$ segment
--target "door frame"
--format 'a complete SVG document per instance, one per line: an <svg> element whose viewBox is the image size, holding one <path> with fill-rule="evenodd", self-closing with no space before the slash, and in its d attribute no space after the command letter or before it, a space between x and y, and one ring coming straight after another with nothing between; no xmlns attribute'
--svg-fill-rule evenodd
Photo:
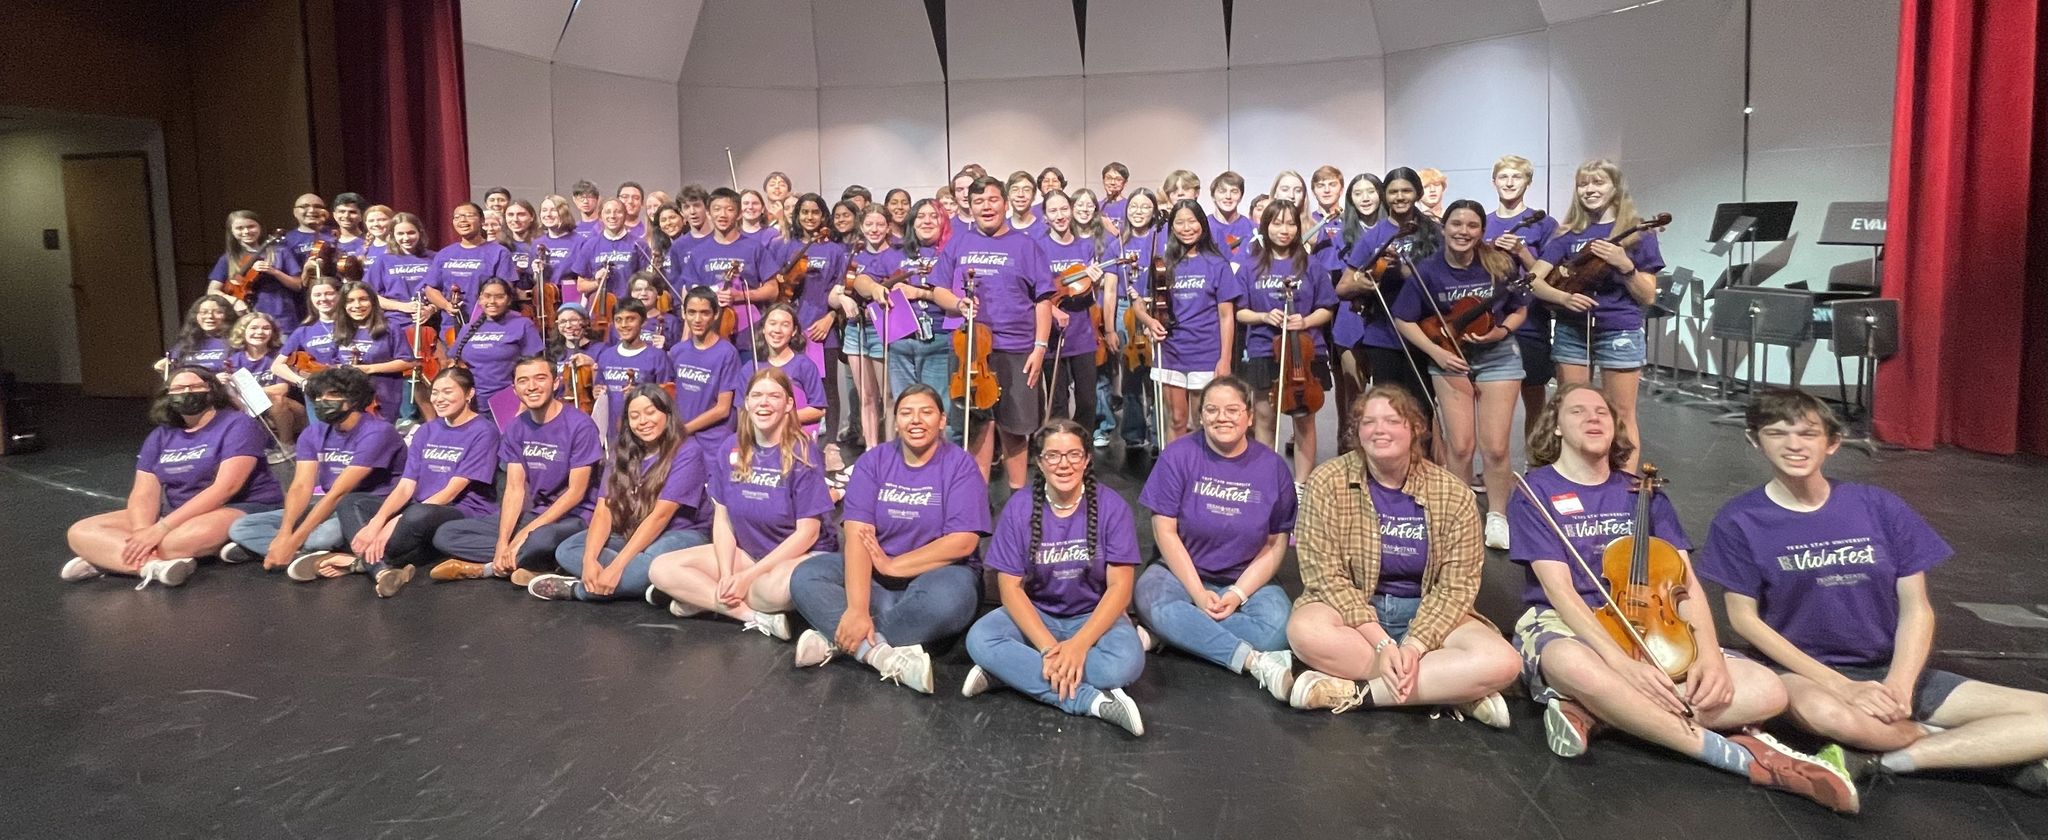
<svg viewBox="0 0 2048 840"><path fill-rule="evenodd" d="M96 160L134 158L142 162L142 183L151 283L156 293L150 296L159 332L158 344L167 346L171 336L167 333L161 257L158 238L157 205L151 159L147 148L117 151L70 153L59 155L60 190L64 163L76 160ZM66 245L71 254L70 262L71 284L79 284L76 261L76 251L71 247L72 239L69 227L69 196L66 195ZM84 387L83 345L87 325L75 324L73 337L80 359L80 388ZM172 289L173 309L177 301L176 289ZM179 312L178 323L182 323L183 314ZM74 292L74 310L77 305Z"/></svg>

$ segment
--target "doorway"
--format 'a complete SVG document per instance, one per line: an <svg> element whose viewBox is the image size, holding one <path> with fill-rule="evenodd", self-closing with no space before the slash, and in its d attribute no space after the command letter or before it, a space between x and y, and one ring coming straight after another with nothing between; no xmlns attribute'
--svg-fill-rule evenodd
<svg viewBox="0 0 2048 840"><path fill-rule="evenodd" d="M156 233L147 157L142 151L63 155L61 163L65 211L82 392L88 396L111 397L148 396L162 381L152 366L167 345L158 287Z"/></svg>

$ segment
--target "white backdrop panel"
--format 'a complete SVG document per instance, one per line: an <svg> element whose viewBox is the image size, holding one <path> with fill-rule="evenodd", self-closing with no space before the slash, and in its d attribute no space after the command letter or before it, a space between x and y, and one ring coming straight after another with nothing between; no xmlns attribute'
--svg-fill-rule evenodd
<svg viewBox="0 0 2048 840"><path fill-rule="evenodd" d="M1066 0L1003 0L999 2L972 2L950 3L947 8L948 74L953 81L1069 76L1081 73L1081 59L1072 4Z"/></svg>
<svg viewBox="0 0 2048 840"><path fill-rule="evenodd" d="M516 196L534 200L552 190L556 149L551 70L547 61L468 43L464 44L466 121L472 198L480 199L485 188L504 185Z"/></svg>
<svg viewBox="0 0 2048 840"><path fill-rule="evenodd" d="M559 0L463 0L461 30L465 42L545 60L552 58L570 12L570 5Z"/></svg>
<svg viewBox="0 0 2048 840"><path fill-rule="evenodd" d="M557 62L674 84L682 68L685 56L675 48L689 43L704 0L665 0L659 3L627 2L584 2L579 3L554 53Z"/></svg>
<svg viewBox="0 0 2048 840"><path fill-rule="evenodd" d="M1545 17L1536 0L1374 0L1375 19L1384 53L1391 53L1538 30L1545 26Z"/></svg>
<svg viewBox="0 0 2048 840"><path fill-rule="evenodd" d="M1545 33L1537 32L1437 48L1387 54L1386 59L1387 159L1392 166L1435 167L1447 173L1447 199L1474 198L1490 205L1495 197L1489 180L1493 163L1504 154L1518 154L1542 166L1549 160L1549 44ZM1534 182L1537 203L1545 193L1541 180Z"/></svg>
<svg viewBox="0 0 2048 840"><path fill-rule="evenodd" d="M1385 165L1384 92L1382 62L1378 58L1303 65L1264 67L1233 67L1229 72L1229 164L1248 179L1247 192L1254 196L1267 191L1280 170L1293 168L1309 179L1316 167L1335 164L1348 178L1360 171L1382 171ZM1310 78L1340 79L1341 83L1303 84Z"/></svg>
<svg viewBox="0 0 2048 840"><path fill-rule="evenodd" d="M945 92L943 84L934 83L892 88L826 88L819 92L820 164L824 184L839 186L855 183L866 185L881 199L885 188L900 187L910 190L914 200L928 197L947 182L951 173L946 170Z"/></svg>
<svg viewBox="0 0 2048 840"><path fill-rule="evenodd" d="M818 94L817 90L697 87L686 86L679 90L682 113L680 136L682 182L712 186L730 183L731 177L724 149L732 148L741 186L759 189L770 170L788 173L798 193L819 189Z"/></svg>
<svg viewBox="0 0 2048 840"><path fill-rule="evenodd" d="M814 89L819 85L810 0L705 0L690 39L682 68L681 83L703 87L789 87Z"/></svg>
<svg viewBox="0 0 2048 840"><path fill-rule="evenodd" d="M1755 5L1753 64L1751 149L1791 149L1890 144L1898 23L1896 14L1872 14L1868 4L1857 0L1760 0Z"/></svg>
<svg viewBox="0 0 2048 840"><path fill-rule="evenodd" d="M865 0L856 4L837 0L819 0L813 4L814 26L817 33L816 58L820 85L824 87L890 85L912 83L943 83L944 75L938 59L929 19L921 0Z"/></svg>
<svg viewBox="0 0 2048 840"><path fill-rule="evenodd" d="M556 64L553 69L554 93L553 113L556 139L555 184L568 185L579 179L593 180L606 195L625 179L639 181L647 191L672 190L681 182L675 148L664 128L677 124L677 98L675 85Z"/></svg>
<svg viewBox="0 0 2048 840"><path fill-rule="evenodd" d="M950 86L952 124L950 134L950 171L970 162L982 163L996 178L1005 178L1012 170L1029 170L1035 174L1045 166L1057 166L1071 178L1085 169L1083 81L1078 75L1056 78L1020 79L1004 81L954 81Z"/></svg>
<svg viewBox="0 0 2048 840"><path fill-rule="evenodd" d="M1225 35L1222 4L1213 0L1120 0L1088 3L1086 70L1089 75L1219 69L1226 67ZM1142 33L1142 37L1129 37L1133 33Z"/></svg>
<svg viewBox="0 0 2048 840"><path fill-rule="evenodd" d="M1085 88L1087 154L1091 173L1114 159L1130 166L1132 186L1158 189L1167 174L1176 169L1190 169L1203 179L1206 199L1208 182L1229 166L1227 72L1213 71L1087 78Z"/></svg>
<svg viewBox="0 0 2048 840"><path fill-rule="evenodd" d="M1230 64L1234 68L1258 65L1282 65L1380 55L1380 43L1372 5L1354 0L1261 0L1235 5L1233 15Z"/></svg>

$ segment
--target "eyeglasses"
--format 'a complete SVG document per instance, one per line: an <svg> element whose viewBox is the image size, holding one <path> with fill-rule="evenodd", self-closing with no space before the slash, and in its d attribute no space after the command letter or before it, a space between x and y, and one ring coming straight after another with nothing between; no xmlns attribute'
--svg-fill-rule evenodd
<svg viewBox="0 0 2048 840"><path fill-rule="evenodd" d="M1039 457L1042 462L1049 466L1056 466L1064 464L1080 464L1086 460L1088 453L1081 450L1072 450L1068 451L1050 451L1042 452Z"/></svg>
<svg viewBox="0 0 2048 840"><path fill-rule="evenodd" d="M323 204L297 204L293 208L297 210L312 209L326 209Z"/></svg>
<svg viewBox="0 0 2048 840"><path fill-rule="evenodd" d="M1242 405L1218 406L1219 405L1204 405L1200 415L1206 419L1227 418L1234 419L1241 418L1249 413L1249 409Z"/></svg>

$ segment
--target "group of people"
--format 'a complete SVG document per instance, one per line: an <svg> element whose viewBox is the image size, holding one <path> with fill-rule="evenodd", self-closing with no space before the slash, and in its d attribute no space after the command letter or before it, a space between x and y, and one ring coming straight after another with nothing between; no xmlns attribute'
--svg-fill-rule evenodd
<svg viewBox="0 0 2048 840"><path fill-rule="evenodd" d="M923 694L937 690L928 644L961 636L974 665L960 690L969 697L999 686L1142 735L1144 718L1129 693L1150 652L1169 647L1236 673L1294 708L1442 707L1504 730L1517 681L1539 705L1550 749L1574 758L1609 728L1844 813L1859 808L1859 786L1880 773L2000 767L2023 789L2048 792L2048 697L1927 668L1934 624L1924 579L1950 548L1896 495L1822 474L1844 431L1827 405L1795 390L1759 394L1746 429L1772 478L1723 507L1698 555L1656 483L1636 476L1635 373L1643 363L1640 312L1662 263L1614 164L1596 160L1577 170L1574 207L1558 222L1524 206L1529 163L1510 156L1494 168L1500 208L1457 200L1430 213L1422 174L1282 176L1240 217L1243 178L1229 172L1211 182L1212 216L1191 172L1127 194L1122 166L1104 169L1105 201L1050 171L1000 181L969 169L935 199L826 202L772 175L761 193L685 188L646 214L639 186L544 199L537 215L499 191L450 215L458 241L428 255L418 218L338 196L331 239L317 195L299 199L307 252L237 212L212 294L199 300L167 362L127 506L74 524L66 581L121 575L177 587L207 558L260 565L303 583L363 574L379 597L396 596L422 569L435 581L503 579L554 602L642 599L679 617L715 616L787 642L800 668L845 656ZM1679 560L1661 606L1685 643L1649 645L1637 630L1645 580L1609 578L1597 564L1614 538L1659 539ZM1304 360L1314 376L1335 374L1341 455L1317 464L1311 413L1296 411L1293 462L1274 449L1275 383ZM1097 450L1153 413L1151 465L1134 508L1096 475ZM1488 546L1526 567L1525 612L1507 635L1474 610ZM1725 588L1724 609L1754 656L1721 649L1702 577ZM1514 403L1533 397L1524 478L1507 461ZM1832 743L1814 755L1794 750L1759 729L1776 718ZM412 347L439 319L451 333L436 371ZM957 380L992 376L998 395L986 412L971 407ZM987 335L986 357L955 357L957 332ZM1292 545L1303 591L1291 600L1278 583ZM1143 365L1095 364L1147 340ZM1305 333L1314 355L1283 364L1279 350ZM989 484L998 460L1011 493L993 512ZM246 370L275 407L258 417ZM281 484L263 460L294 462ZM985 579L1001 607L982 613Z"/></svg>

